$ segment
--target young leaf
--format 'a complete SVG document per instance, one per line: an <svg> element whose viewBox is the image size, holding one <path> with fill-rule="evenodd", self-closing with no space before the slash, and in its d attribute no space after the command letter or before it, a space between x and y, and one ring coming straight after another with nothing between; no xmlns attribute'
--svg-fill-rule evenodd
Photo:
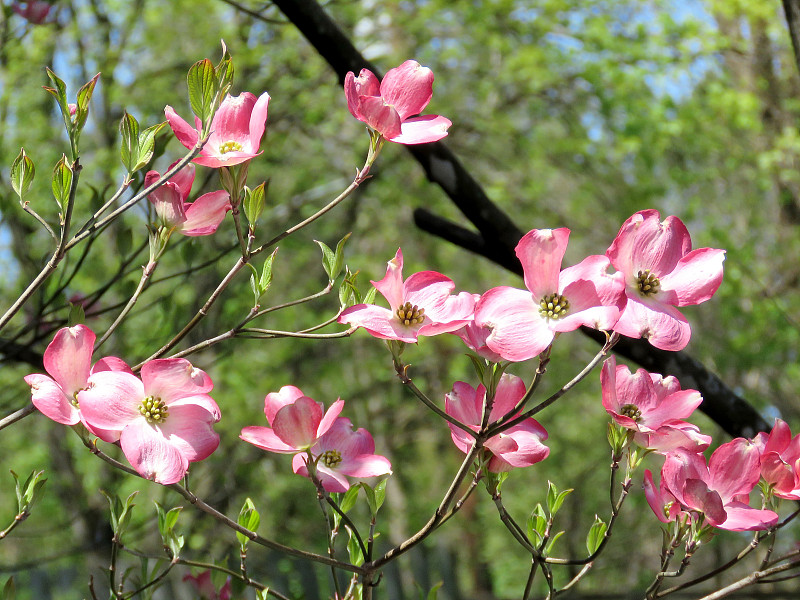
<svg viewBox="0 0 800 600"><path fill-rule="evenodd" d="M348 232L337 244L335 254L335 258L332 271L332 279L335 280L341 272L344 262L344 246L352 234L352 232Z"/></svg>
<svg viewBox="0 0 800 600"><path fill-rule="evenodd" d="M138 122L133 115L125 112L120 122L119 128L121 136L121 144L120 151L122 163L128 173L132 173L136 170L133 168L139 153L139 126Z"/></svg>
<svg viewBox="0 0 800 600"><path fill-rule="evenodd" d="M596 552L604 538L608 526L596 515L595 520L587 536L586 544L590 556Z"/></svg>
<svg viewBox="0 0 800 600"><path fill-rule="evenodd" d="M138 152L133 163L133 168L131 172L137 171L150 163L154 153L155 147L155 136L167 123L163 122L150 127L140 132L138 136Z"/></svg>
<svg viewBox="0 0 800 600"><path fill-rule="evenodd" d="M10 174L12 187L19 197L21 202L23 202L24 197L30 188L35 175L35 170L33 162L22 147L20 152L11 165Z"/></svg>
<svg viewBox="0 0 800 600"><path fill-rule="evenodd" d="M574 489L569 489L559 492L555 485L552 482L548 481L548 488L547 499L548 513L552 516L556 514L562 505L565 499Z"/></svg>
<svg viewBox="0 0 800 600"><path fill-rule="evenodd" d="M544 537L547 525L547 517L541 504L539 503L532 512L527 521L527 531L529 539L537 545L544 539Z"/></svg>
<svg viewBox="0 0 800 600"><path fill-rule="evenodd" d="M264 264L259 282L259 289L260 295L264 295L271 285L272 277L272 268L273 262L279 248L276 248L267 258Z"/></svg>
<svg viewBox="0 0 800 600"><path fill-rule="evenodd" d="M0 595L0 600L15 600L16 596L15 583L12 575L6 582Z"/></svg>
<svg viewBox="0 0 800 600"><path fill-rule="evenodd" d="M265 181L255 188L251 190L245 186L245 196L243 204L245 214L247 218L251 230L255 229L258 220L263 212L264 208L267 188L269 182Z"/></svg>
<svg viewBox="0 0 800 600"><path fill-rule="evenodd" d="M547 544L545 549L544 554L549 556L555 543L565 532L560 530L559 532L552 536Z"/></svg>
<svg viewBox="0 0 800 600"><path fill-rule="evenodd" d="M70 309L68 317L68 326L71 327L85 322L85 312L83 306L78 302L74 303L70 303Z"/></svg>
<svg viewBox="0 0 800 600"><path fill-rule="evenodd" d="M88 82L79 89L76 100L75 127L76 134L79 134L85 125L88 115L88 107L96 84L100 76L99 72Z"/></svg>
<svg viewBox="0 0 800 600"><path fill-rule="evenodd" d="M209 125L209 121L212 115L214 97L216 92L217 84L215 69L213 65L209 59L204 59L195 63L190 69L187 76L187 81L190 104L193 111L200 119L205 129Z"/></svg>
<svg viewBox="0 0 800 600"><path fill-rule="evenodd" d="M260 522L260 516L252 500L248 497L240 511L237 522L241 526L251 531L256 531L257 528ZM236 535L241 547L242 552L246 551L246 548L249 541L248 537L240 532L237 532Z"/></svg>
<svg viewBox="0 0 800 600"><path fill-rule="evenodd" d="M335 277L333 274L336 260L334 253L326 244L318 240L314 240L319 246L322 251L323 257L322 261L323 267L330 281L334 281Z"/></svg>
<svg viewBox="0 0 800 600"><path fill-rule="evenodd" d="M347 546L348 554L351 563L356 566L361 566L364 562L364 556L360 546L356 537L351 530L350 527L346 527L349 537Z"/></svg>
<svg viewBox="0 0 800 600"><path fill-rule="evenodd" d="M346 513L350 510L355 506L360 486L355 485L349 488L343 497L339 506L340 510L345 513Z"/></svg>
<svg viewBox="0 0 800 600"><path fill-rule="evenodd" d="M57 102L65 119L65 123L70 123L70 114L66 92L66 84L53 71L46 67L46 73L51 82L55 87L42 86L46 91L53 95Z"/></svg>
<svg viewBox="0 0 800 600"><path fill-rule="evenodd" d="M67 162L66 156L62 154L61 158L56 164L53 171L52 186L52 191L57 203L63 212L66 210L67 202L69 198L73 177L73 173Z"/></svg>

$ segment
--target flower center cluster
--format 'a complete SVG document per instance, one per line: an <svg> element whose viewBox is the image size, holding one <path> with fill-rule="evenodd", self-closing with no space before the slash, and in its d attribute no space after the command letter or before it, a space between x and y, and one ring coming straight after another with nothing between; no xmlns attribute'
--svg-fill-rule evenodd
<svg viewBox="0 0 800 600"><path fill-rule="evenodd" d="M546 318L556 320L566 315L570 307L568 300L563 296L557 293L553 293L542 298L540 302L539 314Z"/></svg>
<svg viewBox="0 0 800 600"><path fill-rule="evenodd" d="M336 450L328 450L323 453L319 458L326 467L332 468L338 465L342 460L342 456L340 452Z"/></svg>
<svg viewBox="0 0 800 600"><path fill-rule="evenodd" d="M168 416L168 407L160 397L149 396L144 399L139 407L140 414L145 417L148 423L161 423L165 422Z"/></svg>
<svg viewBox="0 0 800 600"><path fill-rule="evenodd" d="M79 409L78 393L83 390L78 390L74 392L72 396L73 398L70 402L74 408Z"/></svg>
<svg viewBox="0 0 800 600"><path fill-rule="evenodd" d="M409 301L405 303L397 309L396 314L401 323L407 326L411 325L420 324L424 321L424 309L420 308L416 305L412 305Z"/></svg>
<svg viewBox="0 0 800 600"><path fill-rule="evenodd" d="M628 417L637 422L640 422L642 414L640 409L636 405L632 404L625 404L620 408L619 413L620 415Z"/></svg>
<svg viewBox="0 0 800 600"><path fill-rule="evenodd" d="M219 150L219 154L225 154L229 152L236 151L242 151L243 149L242 145L235 141L228 141L220 145Z"/></svg>
<svg viewBox="0 0 800 600"><path fill-rule="evenodd" d="M645 296L655 295L660 289L660 280L648 269L638 271L637 276L637 286L640 293Z"/></svg>

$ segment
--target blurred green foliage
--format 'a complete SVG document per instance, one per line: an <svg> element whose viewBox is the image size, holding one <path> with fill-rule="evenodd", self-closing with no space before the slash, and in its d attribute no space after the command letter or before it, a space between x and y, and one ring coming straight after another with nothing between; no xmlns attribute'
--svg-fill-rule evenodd
<svg viewBox="0 0 800 600"><path fill-rule="evenodd" d="M660 0L425 1L354 0L327 2L326 8L369 59L385 71L411 57L432 68L436 77L430 111L454 121L447 143L521 229L566 226L573 230L567 261L603 253L626 217L646 207L677 215L687 223L696 246L727 248L725 284L711 303L685 311L694 327L689 350L767 415L800 427L798 388L800 205L798 79L778 3ZM38 172L26 200L53 224L59 211L50 191L52 167L69 148L58 109L45 91L47 65L66 81L71 95L97 72L101 73L81 143L82 177L75 222L82 223L122 182L118 127L126 110L145 128L163 122L165 104L189 118L186 72L200 58L219 59L222 38L236 61L233 91L272 95L263 153L250 167L249 187L270 179L265 211L256 233L261 242L308 216L343 190L365 158L369 137L348 112L337 78L291 24L269 3L243 2L260 20L222 1L60 0L46 25L29 25L3 4L0 32L0 306L7 307L39 270L52 248L49 236L20 208L9 181L9 167L23 146ZM250 496L261 514L260 534L324 554L326 533L310 481L291 475L288 457L267 455L237 438L242 426L264 424L263 395L291 383L327 405L342 396L347 417L374 433L378 452L389 456L394 468L378 527L387 546L413 533L428 519L461 460L447 429L398 384L383 344L360 331L350 338L320 341L290 339L226 341L190 357L211 375L222 414L220 447L210 459L191 468L190 488L232 517ZM0 545L0 574L15 573L17 598L86 597L88 576L104 581L111 536L102 488L123 498L140 489L124 544L157 556L162 551L152 499L168 509L182 503L162 487L124 476L91 456L72 433L37 413L0 432L1 464L23 475L44 469L48 483L30 518ZM462 223L456 210L400 146L388 144L372 171L374 177L330 215L280 243L263 308L318 292L328 283L315 239L332 247L350 231L345 260L366 291L369 279L378 280L399 245L404 249L406 274L430 268L454 278L457 288L479 293L497 285L521 285L515 276L414 229L411 211L420 206ZM559 512L557 555L580 556L595 513L607 518L608 459L598 379L594 374L539 418L550 433L551 457L539 466L512 473L502 488L508 507L521 523L546 496L548 480L575 490ZM3 335L40 352L69 316L70 302L83 302L87 325L99 332L109 325L135 287L146 259L148 208L143 202L89 243L76 249ZM173 240L149 290L102 350L134 364L147 359L195 313L236 260L236 239L229 221L213 237ZM427 549L402 559L399 581L407 592L443 577L420 567L419 555L444 549L455 556L455 572L438 597L520 596L530 563L500 525L493 505L481 489ZM610 547L581 589L623 591L644 586L657 567L660 534L639 490L634 491ZM404 356L418 385L439 401L456 380L475 381L459 339L444 335L409 348ZM293 597L327 597L328 573L286 559L249 546L249 573ZM186 506L179 520L186 556L219 561L238 570L238 546L234 533ZM179 348L219 335L245 317L253 301L245 270ZM541 394L557 389L590 360L597 348L577 334L559 338ZM258 325L267 329L300 330L335 316L339 301L334 293L312 303L268 314ZM22 379L33 367L7 354L0 366L0 417L26 406L30 392ZM166 127L158 134L153 168L161 172L186 152ZM0 473L0 517L13 518L15 502L11 475ZM220 188L216 173L199 167L193 196ZM165 597L190 597L176 577ZM530 362L510 369L529 381L536 365ZM697 570L728 554L696 556ZM742 547L747 541L729 533L722 547ZM713 424L698 417L694 422L722 441ZM353 518L369 522L363 498ZM131 187L142 186L142 170Z"/></svg>

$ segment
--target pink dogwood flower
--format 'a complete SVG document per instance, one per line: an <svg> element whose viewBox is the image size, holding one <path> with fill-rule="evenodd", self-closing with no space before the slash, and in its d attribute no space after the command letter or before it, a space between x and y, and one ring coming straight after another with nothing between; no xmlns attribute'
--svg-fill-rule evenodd
<svg viewBox="0 0 800 600"><path fill-rule="evenodd" d="M542 443L548 436L546 430L534 418L529 418L503 432L488 439L483 445L491 454L487 467L490 472L499 472L508 471L515 467L526 467L542 461L549 455L550 449ZM474 431L479 431L483 415L486 390L482 384L476 389L464 382L455 382L452 391L445 395L445 412ZM524 382L518 377L505 373L499 381L489 416L489 423L494 422L513 410L519 400L524 396L526 389ZM457 426L449 422L452 439L457 448L466 454L472 449L475 439ZM520 415L519 410L511 418Z"/></svg>
<svg viewBox="0 0 800 600"><path fill-rule="evenodd" d="M104 372L93 374L90 388L81 394L81 410L88 425L119 431L121 448L131 465L143 477L165 485L177 482L184 476L190 463L202 460L215 451L219 443L219 438L212 425L220 420L219 407L208 394L214 386L206 372L194 367L184 358L150 360L142 366L140 379L130 373Z"/></svg>
<svg viewBox="0 0 800 600"><path fill-rule="evenodd" d="M692 251L690 236L685 226L677 217L671 216L661 222L658 210L639 211L626 220L606 254L615 268L623 273L628 301L625 310L613 329L623 335L635 338L644 337L656 348L675 351L683 349L691 338L691 328L685 317L675 308L704 302L712 297L721 284L723 273L724 250L705 248Z"/></svg>
<svg viewBox="0 0 800 600"><path fill-rule="evenodd" d="M654 484L652 472L647 468L644 475L643 486L646 498L649 505L659 520L663 523L667 523L679 519L690 517L692 514L682 510L680 504L673 494L665 487L663 478L661 481L658 490Z"/></svg>
<svg viewBox="0 0 800 600"><path fill-rule="evenodd" d="M251 426L243 428L240 438L264 450L279 453L297 453L307 450L317 442L319 438L329 430L339 415L344 405L343 400L337 399L325 413L323 404L305 396L301 390L294 386L283 386L279 392L266 394L264 410L267 420L271 427Z"/></svg>
<svg viewBox="0 0 800 600"><path fill-rule="evenodd" d="M249 160L260 154L259 147L265 128L270 97L266 92L257 98L249 92L244 92L238 96L227 95L220 105L212 120L210 137L198 157L194 158L195 163L212 168L216 168L236 165ZM200 138L202 126L200 119L195 116L195 128L191 126L177 114L169 104L165 109L166 119L179 141L187 148L193 148Z"/></svg>
<svg viewBox="0 0 800 600"><path fill-rule="evenodd" d="M503 361L503 357L490 349L487 344L486 341L491 332L489 328L479 326L475 324L474 317L461 328L452 333L460 338L465 344L469 348L479 356L488 361L498 363ZM473 294L473 300L477 304L481 296L478 294Z"/></svg>
<svg viewBox="0 0 800 600"><path fill-rule="evenodd" d="M750 493L760 479L760 454L757 445L743 438L738 438L722 445L713 453L708 463L702 455L679 450L667 455L662 470L662 480L665 487L685 509L702 513L708 523L714 527L734 531L747 531L767 529L777 523L778 515L772 511L751 508L748 503Z"/></svg>
<svg viewBox="0 0 800 600"><path fill-rule="evenodd" d="M619 426L636 432L635 442L643 447L666 451L682 447L695 452L704 450L711 443L711 438L695 432L694 426L681 420L689 417L702 402L702 396L694 389L681 390L679 381L673 376L663 377L640 368L633 375L626 365L616 365L616 360L613 356L605 361L601 373L602 404Z"/></svg>
<svg viewBox="0 0 800 600"><path fill-rule="evenodd" d="M614 326L625 304L624 285L620 274L608 275L609 260L603 256L589 256L577 265L561 270L561 264L568 242L569 228L532 230L522 237L515 250L523 268L526 290L503 286L491 289L482 296L475 309L475 325L492 330L485 342L489 348L507 360L518 362L537 356L549 346L557 333L572 331L583 325L608 331Z"/></svg>
<svg viewBox="0 0 800 600"><path fill-rule="evenodd" d="M361 479L391 474L391 463L383 456L374 454L375 450L374 440L369 432L363 428L353 431L351 421L347 418L339 417L306 453L298 453L293 457L292 466L294 472L309 478L308 460L314 460L316 475L325 490L329 492L346 492L350 486L349 477Z"/></svg>
<svg viewBox="0 0 800 600"><path fill-rule="evenodd" d="M14 2L11 7L14 12L27 20L31 23L36 25L43 24L46 20L50 11L54 7L51 3L37 0L26 2Z"/></svg>
<svg viewBox="0 0 800 600"><path fill-rule="evenodd" d="M780 498L792 500L800 500L800 433L792 438L790 428L782 419L776 419L774 427L769 434L759 433L755 441L761 452L761 473L765 481L772 486L774 495Z"/></svg>
<svg viewBox="0 0 800 600"><path fill-rule="evenodd" d="M214 233L231 207L228 191L220 190L204 194L191 203L187 202L195 176L195 168L192 163L183 168L164 184L149 194L148 198L153 205L160 221L168 228L187 236L202 236ZM162 176L156 171L149 171L145 177L145 187L150 186Z"/></svg>
<svg viewBox="0 0 800 600"><path fill-rule="evenodd" d="M211 577L211 571L207 569L196 576L187 573L183 578L183 582L188 582L200 595L200 600L230 600L232 592L231 587L231 581L229 577L218 593L214 586Z"/></svg>
<svg viewBox="0 0 800 600"><path fill-rule="evenodd" d="M381 82L371 71L363 68L357 78L353 72L349 72L346 76L344 88L349 110L355 118L365 123L390 141L402 144L417 144L438 141L447 135L447 130L452 124L450 120L442 116L434 115L413 116L422 112L432 98L432 86L434 78L432 71L413 60L407 60L401 65L388 71Z"/></svg>
<svg viewBox="0 0 800 600"><path fill-rule="evenodd" d="M455 296L450 295L455 286L452 280L437 272L431 271L418 272L403 280L403 255L399 248L394 258L389 261L385 277L381 281L370 281L389 303L389 309L370 304L359 304L348 308L340 315L338 322L365 328L370 334L377 338L414 343L420 335L429 336L455 331L471 320L474 306L473 295L463 291Z"/></svg>
<svg viewBox="0 0 800 600"><path fill-rule="evenodd" d="M105 441L114 442L119 437L113 432L90 426L83 418L80 408L81 395L89 386L92 375L104 371L131 372L127 364L115 357L106 357L91 366L91 359L96 336L93 331L84 325L78 325L60 329L44 352L43 362L48 375L40 374L32 374L23 378L31 386L31 400L38 410L53 421L67 425L74 425L83 421L90 431Z"/></svg>

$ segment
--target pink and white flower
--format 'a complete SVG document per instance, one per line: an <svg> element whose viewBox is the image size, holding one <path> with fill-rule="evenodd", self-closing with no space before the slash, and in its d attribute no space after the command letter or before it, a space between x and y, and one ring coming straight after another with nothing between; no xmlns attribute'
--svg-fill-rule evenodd
<svg viewBox="0 0 800 600"><path fill-rule="evenodd" d="M353 72L347 72L344 88L349 110L354 117L366 124L390 141L402 144L417 144L438 141L447 135L447 130L452 124L450 120L442 116L434 115L413 116L422 112L432 98L432 86L434 78L432 71L413 60L407 60L401 65L388 71L381 82L371 71L363 68L357 78Z"/></svg>
<svg viewBox="0 0 800 600"><path fill-rule="evenodd" d="M91 361L96 336L93 331L84 325L78 325L60 329L44 353L43 361L47 374L30 374L23 379L30 385L32 402L41 413L56 422L67 425L74 425L82 421L90 431L105 441L114 442L119 437L113 432L93 427L84 421L80 408L81 395L90 385L91 376L104 371L131 372L127 364L115 357L105 357L92 366Z"/></svg>
<svg viewBox="0 0 800 600"><path fill-rule="evenodd" d="M93 374L90 388L81 394L81 410L88 425L119 431L120 444L124 454L136 471L143 477L165 485L179 481L187 472L189 463L202 460L215 451L219 443L219 437L212 427L221 418L217 403L208 395L214 384L205 372L192 366L186 359L153 359L142 366L140 379L130 373L104 372Z"/></svg>
<svg viewBox="0 0 800 600"><path fill-rule="evenodd" d="M751 508L748 503L750 493L760 479L760 454L757 445L743 438L738 438L722 445L714 452L707 465L703 455L679 450L667 455L662 470L662 481L665 488L671 493L684 509L702 513L708 523L715 527L733 531L747 531L767 529L777 523L778 515L772 511Z"/></svg>
<svg viewBox="0 0 800 600"><path fill-rule="evenodd" d="M187 236L202 236L214 233L231 207L228 191L220 190L204 194L191 203L187 202L195 176L195 168L192 163L183 168L164 184L149 194L148 198L153 205L160 221L168 228ZM149 171L145 177L145 186L148 187L158 180L161 176L157 171ZM170 169L176 164L172 163Z"/></svg>
<svg viewBox="0 0 800 600"><path fill-rule="evenodd" d="M641 446L664 452L682 448L695 452L701 452L712 442L710 437L699 434L696 427L682 420L689 417L702 402L702 396L695 390L681 390L679 381L673 376L663 377L640 368L633 375L626 365L616 365L616 360L613 356L605 361L601 373L602 404L619 426L636 432L635 441Z"/></svg>
<svg viewBox="0 0 800 600"><path fill-rule="evenodd" d="M800 434L793 437L788 425L782 419L776 419L774 427L770 433L759 433L755 441L761 452L761 474L765 481L772 486L774 495L780 498L792 500L800 500Z"/></svg>
<svg viewBox="0 0 800 600"><path fill-rule="evenodd" d="M521 361L535 357L551 344L557 333L572 331L583 326L609 331L613 327L625 305L624 284L620 274L608 275L609 260L603 256L589 256L577 265L561 270L561 264L568 242L569 228L532 230L521 239L516 248L516 254L522 264L527 291L504 286L491 289L482 296L475 309L475 325L492 330L486 340L487 346L506 360Z"/></svg>
<svg viewBox="0 0 800 600"><path fill-rule="evenodd" d="M531 417L501 433L491 437L483 445L491 454L487 467L490 472L499 472L508 471L515 467L526 467L542 461L549 455L550 449L542 443L548 436L544 427ZM474 431L479 432L483 416L486 390L482 384L476 389L464 382L455 382L452 391L445 395L445 412ZM526 391L525 383L518 377L505 373L499 381L489 416L489 423L495 422L505 415L511 413ZM456 425L449 423L452 439L457 448L466 454L472 449L475 439ZM514 418L520 414L519 409L508 418Z"/></svg>
<svg viewBox="0 0 800 600"><path fill-rule="evenodd" d="M270 97L266 92L257 98L249 92L244 92L238 96L227 95L220 105L212 120L210 137L194 162L207 167L216 168L236 165L249 160L260 154L259 147L265 128ZM187 148L194 148L201 136L202 124L199 118L195 116L195 128L191 126L177 114L169 104L165 109L165 115L169 124L179 141Z"/></svg>
<svg viewBox="0 0 800 600"><path fill-rule="evenodd" d="M661 223L658 211L650 209L638 212L626 220L606 254L615 268L623 274L626 287L627 305L614 330L625 336L636 338L644 337L656 348L675 351L683 349L691 337L691 328L684 316L675 308L704 302L712 297L721 284L723 273L724 250L705 248L692 251L690 234L678 217L670 216Z"/></svg>
<svg viewBox="0 0 800 600"><path fill-rule="evenodd" d="M471 320L474 306L473 295L463 291L456 296L450 295L455 286L452 280L437 272L431 271L418 272L403 280L403 255L399 248L394 258L389 261L385 277L381 281L370 281L390 304L389 309L370 304L359 304L348 308L340 315L338 322L365 328L370 334L378 338L414 343L420 335L430 336L457 330Z"/></svg>
<svg viewBox="0 0 800 600"><path fill-rule="evenodd" d="M267 420L271 427L251 426L243 428L240 438L264 450L279 453L298 453L310 448L331 428L344 406L344 402L338 398L325 413L323 404L304 395L300 389L294 386L283 386L279 392L266 394L264 410Z"/></svg>
<svg viewBox="0 0 800 600"><path fill-rule="evenodd" d="M369 432L363 428L353 431L351 421L347 418L339 417L306 453L298 453L293 457L292 466L294 472L305 477L309 477L308 465L309 455L315 464L316 475L325 490L329 492L346 492L350 486L349 477L361 479L391 474L391 463L383 456L374 454L375 450L374 440Z"/></svg>

